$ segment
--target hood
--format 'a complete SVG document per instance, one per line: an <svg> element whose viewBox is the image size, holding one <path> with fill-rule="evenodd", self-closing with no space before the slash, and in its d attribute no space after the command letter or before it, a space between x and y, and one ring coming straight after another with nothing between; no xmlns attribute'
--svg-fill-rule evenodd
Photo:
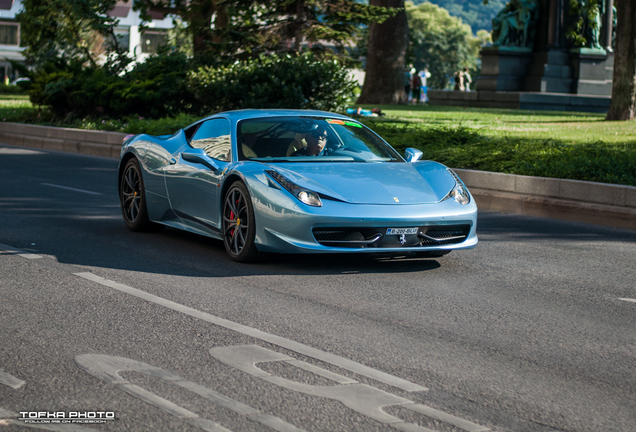
<svg viewBox="0 0 636 432"><path fill-rule="evenodd" d="M269 166L300 186L345 202L357 204L375 204L392 205L436 203L445 197L455 184L455 180L443 165L429 161L412 163L399 162L391 163L274 163Z"/></svg>

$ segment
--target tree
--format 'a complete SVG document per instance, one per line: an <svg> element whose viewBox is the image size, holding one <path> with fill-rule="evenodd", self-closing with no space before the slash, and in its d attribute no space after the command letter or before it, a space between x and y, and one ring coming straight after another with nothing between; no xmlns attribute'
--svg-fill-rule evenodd
<svg viewBox="0 0 636 432"><path fill-rule="evenodd" d="M606 120L634 120L636 116L636 0L616 0L617 17L616 42L615 46L612 91L612 97Z"/></svg>
<svg viewBox="0 0 636 432"><path fill-rule="evenodd" d="M399 10L394 16L381 23L370 23L369 28L369 36L367 62L365 79L361 94L357 102L361 104L395 104L401 102L404 92L404 84L403 80L407 46L408 42L408 26L407 19L404 9L404 0L370 0L370 5L380 7L395 8Z"/></svg>
<svg viewBox="0 0 636 432"><path fill-rule="evenodd" d="M491 20L503 8L507 2L506 0L489 0L485 2L482 0L412 0L416 6L429 1L444 9L448 10L449 14L454 17L461 18L464 23L470 26L473 34L477 34L478 30L487 30L489 33L492 29Z"/></svg>
<svg viewBox="0 0 636 432"><path fill-rule="evenodd" d="M417 69L427 68L431 75L427 83L431 88L443 89L456 71L461 70L466 67L475 71L479 52L485 36L473 37L469 26L462 23L461 19L449 15L448 11L428 2L415 6L407 4L406 9L410 32L409 59Z"/></svg>
<svg viewBox="0 0 636 432"><path fill-rule="evenodd" d="M212 28L213 24L215 29L223 29L227 28L229 20L227 8L221 0L129 0L133 2L133 8L139 11L142 19L149 22L152 18L150 13L155 12L167 15L179 16L183 21L187 23L187 27L192 38L193 50L194 54L198 54L210 49L213 44L221 42L218 31L215 33Z"/></svg>
<svg viewBox="0 0 636 432"><path fill-rule="evenodd" d="M150 12L157 12L179 16L187 24L193 39L194 54L198 54L211 51L226 54L278 51L301 52L303 43L331 42L340 49L353 40L361 25L366 25L373 21L381 21L392 13L384 8L370 6L351 0L239 0L132 0L135 9L140 11L143 19L150 20Z"/></svg>
<svg viewBox="0 0 636 432"><path fill-rule="evenodd" d="M121 54L123 50L118 46L114 31L118 21L106 14L114 7L116 0L49 0L45 1L37 0L23 0L23 9L16 17L21 26L21 43L27 47L24 54L30 63L41 64L53 59L65 58L75 60L95 66L99 55L113 52ZM104 45L104 39L112 42Z"/></svg>

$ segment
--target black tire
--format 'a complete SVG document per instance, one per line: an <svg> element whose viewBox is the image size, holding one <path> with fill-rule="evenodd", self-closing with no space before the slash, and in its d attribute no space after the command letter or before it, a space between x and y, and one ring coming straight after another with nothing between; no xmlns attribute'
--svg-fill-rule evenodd
<svg viewBox="0 0 636 432"><path fill-rule="evenodd" d="M123 218L126 225L131 231L139 232L148 231L154 231L164 226L153 223L149 220L146 203L146 197L141 168L137 159L131 158L126 164L122 172L119 194Z"/></svg>
<svg viewBox="0 0 636 432"><path fill-rule="evenodd" d="M255 222L253 209L249 193L246 186L242 182L238 181L231 185L225 196L223 201L222 224L222 229L225 248L230 257L235 261L244 263L256 261L260 258L261 254L257 249L254 241L255 237Z"/></svg>

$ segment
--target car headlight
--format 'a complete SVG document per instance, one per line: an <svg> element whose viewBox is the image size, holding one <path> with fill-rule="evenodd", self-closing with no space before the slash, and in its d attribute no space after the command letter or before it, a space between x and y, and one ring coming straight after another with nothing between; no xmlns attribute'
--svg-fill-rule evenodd
<svg viewBox="0 0 636 432"><path fill-rule="evenodd" d="M452 197L461 205L467 205L470 201L470 196L464 184L458 176L450 169L447 170L454 178L456 183L453 188L442 201Z"/></svg>
<svg viewBox="0 0 636 432"><path fill-rule="evenodd" d="M301 187L288 179L281 174L274 170L266 170L265 173L269 175L274 180L298 199L305 204L318 207L323 205L319 195L315 192Z"/></svg>

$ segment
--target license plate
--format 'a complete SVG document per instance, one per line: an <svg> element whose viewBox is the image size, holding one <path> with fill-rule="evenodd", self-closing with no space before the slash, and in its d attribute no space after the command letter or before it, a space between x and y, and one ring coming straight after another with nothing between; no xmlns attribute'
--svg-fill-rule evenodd
<svg viewBox="0 0 636 432"><path fill-rule="evenodd" d="M388 228L386 232L386 235L392 235L413 234L417 234L418 229L417 227L415 228Z"/></svg>

